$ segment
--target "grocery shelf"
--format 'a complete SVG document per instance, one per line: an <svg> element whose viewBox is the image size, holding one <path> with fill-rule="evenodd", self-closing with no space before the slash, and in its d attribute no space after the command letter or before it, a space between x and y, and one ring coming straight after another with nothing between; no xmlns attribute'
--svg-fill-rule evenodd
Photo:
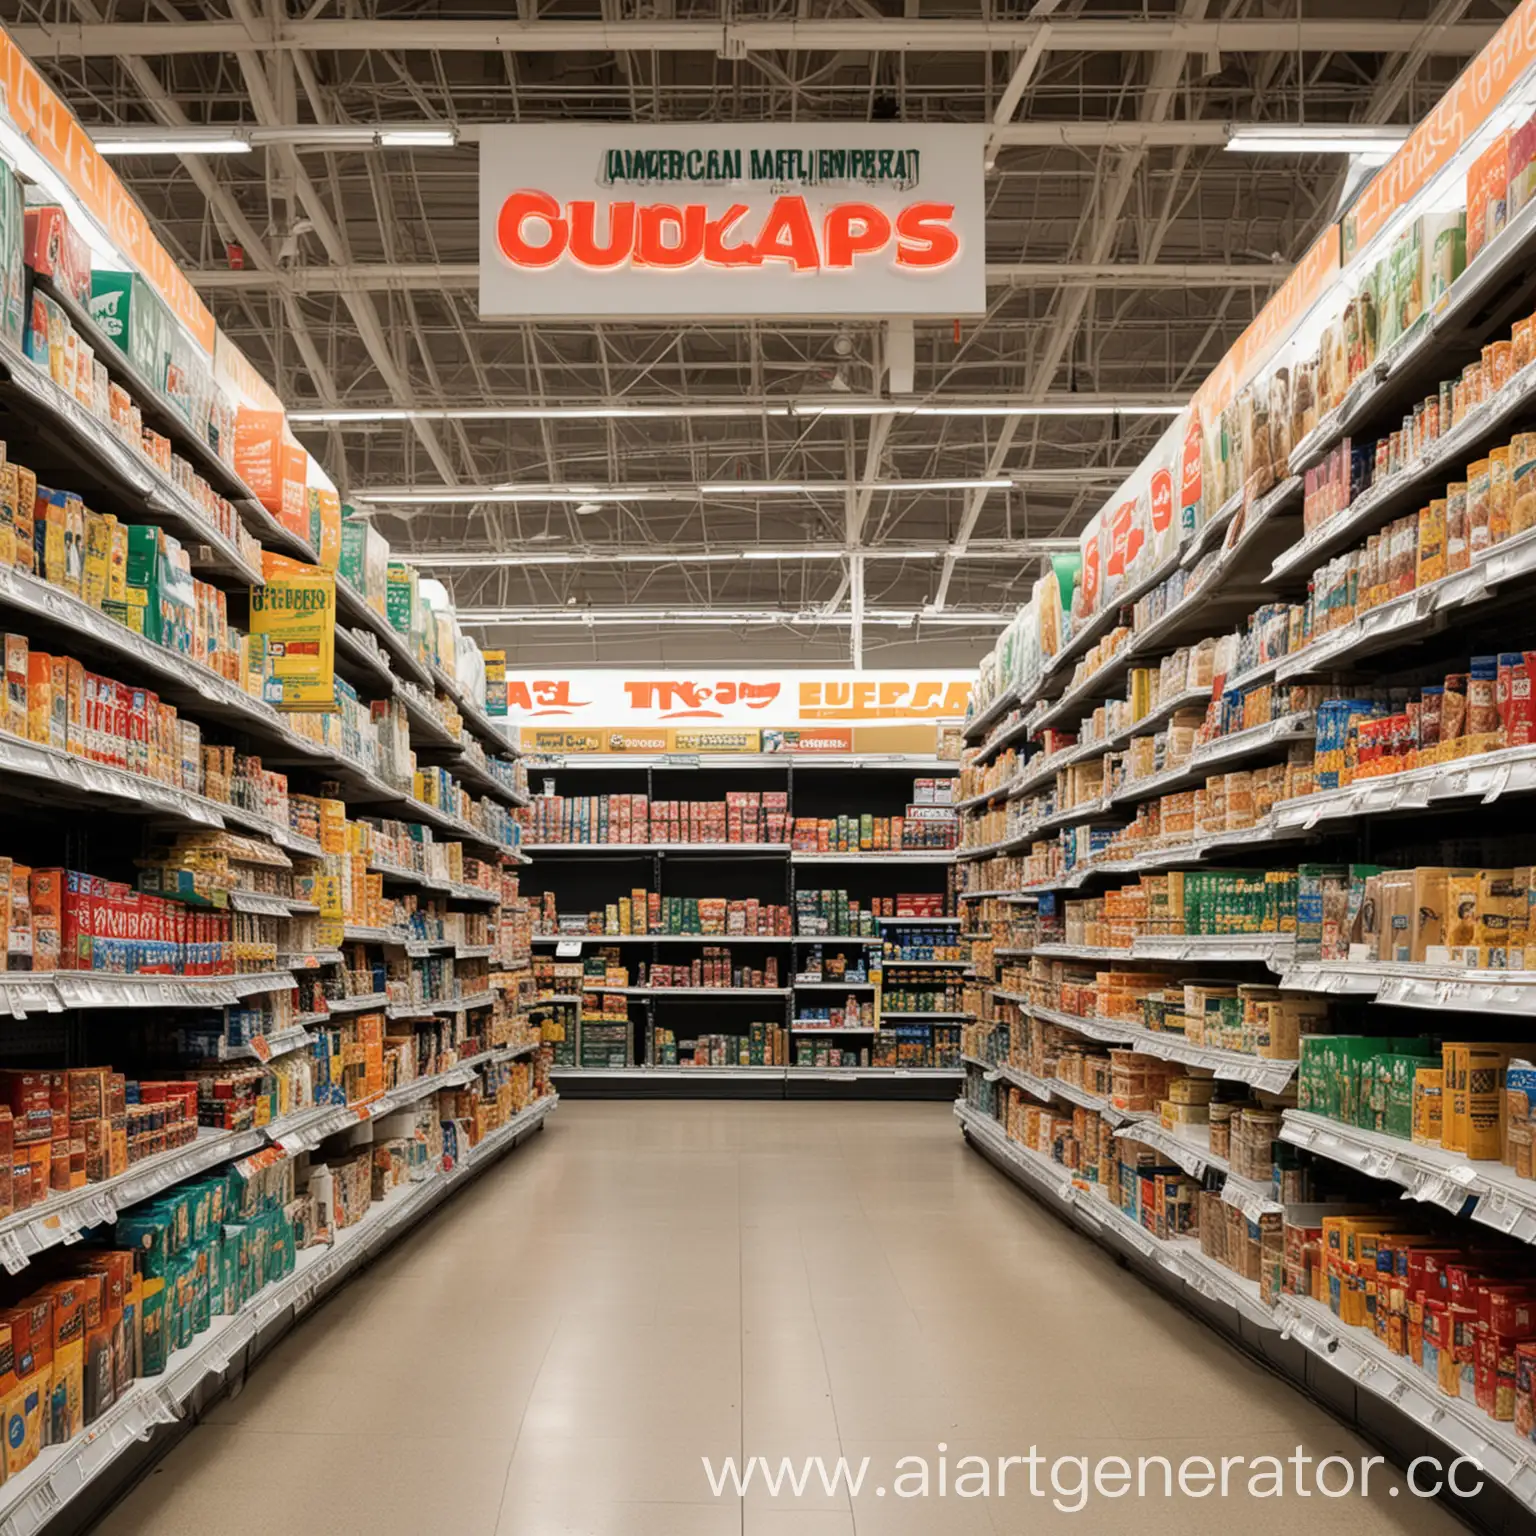
<svg viewBox="0 0 1536 1536"><path fill-rule="evenodd" d="M1472 1215L1525 1242L1536 1241L1536 1182L1517 1178L1513 1169L1497 1162L1471 1162L1466 1156L1340 1123L1311 1112L1286 1109L1280 1135L1283 1140L1372 1177L1400 1185L1417 1201L1435 1204L1455 1214L1463 1213L1469 1201L1479 1202Z"/></svg>
<svg viewBox="0 0 1536 1536"><path fill-rule="evenodd" d="M1211 1169L1224 1175L1229 1172L1229 1165L1226 1159L1210 1152L1208 1127L1191 1126L1181 1131L1163 1126L1157 1115L1147 1114L1135 1117L1115 1131L1116 1138L1133 1140L1159 1151L1192 1177L1201 1178Z"/></svg>
<svg viewBox="0 0 1536 1536"><path fill-rule="evenodd" d="M344 957L339 949L318 948L304 952L282 955L278 958L280 966L286 971L322 969L329 966L341 966L344 962Z"/></svg>
<svg viewBox="0 0 1536 1536"><path fill-rule="evenodd" d="M115 1220L119 1211L223 1162L237 1159L265 1144L265 1134L262 1130L223 1131L202 1129L193 1143L142 1160L121 1174L74 1190L53 1194L46 1200L0 1218L0 1262L11 1275L17 1273L37 1254L57 1245L72 1242L88 1228Z"/></svg>
<svg viewBox="0 0 1536 1536"><path fill-rule="evenodd" d="M386 1016L392 1020L408 1020L438 1017L445 1014L456 1014L491 1005L495 1000L495 994L489 991L463 995L455 999L424 1001L386 1005Z"/></svg>
<svg viewBox="0 0 1536 1536"><path fill-rule="evenodd" d="M974 765L984 764L996 753L1012 743L1028 735L1031 727L1026 716L1005 725L992 733L978 749L973 760Z"/></svg>
<svg viewBox="0 0 1536 1536"><path fill-rule="evenodd" d="M880 945L884 941L877 935L837 934L798 934L792 937L792 942L797 945L806 945L828 943L843 943L865 945ZM885 919L886 922L898 921L893 919ZM943 918L934 921L948 921Z"/></svg>
<svg viewBox="0 0 1536 1536"><path fill-rule="evenodd" d="M879 1033L876 1025L865 1026L836 1026L829 1023L824 1024L813 1020L797 1019L792 1022L791 1033L803 1034L869 1036Z"/></svg>
<svg viewBox="0 0 1536 1536"><path fill-rule="evenodd" d="M172 440L175 449L189 459L214 488L241 511L245 527L268 549L315 564L319 558L309 542L283 525L258 502L231 462L226 461L192 427L188 419L115 340L107 336L85 305L48 275L29 269L29 281L61 306L77 334L87 342L112 379L120 381L134 399L144 423Z"/></svg>
<svg viewBox="0 0 1536 1536"><path fill-rule="evenodd" d="M235 890L227 893L228 906L235 911L286 918L297 912L319 911L313 904L273 895Z"/></svg>
<svg viewBox="0 0 1536 1536"><path fill-rule="evenodd" d="M545 857L554 855L607 856L635 856L656 853L685 853L702 857L734 857L742 855L789 856L789 843L727 843L687 842L669 843L647 842L643 843L585 843L523 844L524 851L532 856Z"/></svg>
<svg viewBox="0 0 1536 1536"><path fill-rule="evenodd" d="M385 944L402 944L406 941L404 931L380 926L346 924L343 931L345 942L369 942Z"/></svg>
<svg viewBox="0 0 1536 1536"><path fill-rule="evenodd" d="M794 851L791 860L797 864L869 863L946 864L953 862L957 849L938 850L869 850L848 852Z"/></svg>
<svg viewBox="0 0 1536 1536"><path fill-rule="evenodd" d="M879 961L884 970L919 968L969 970L972 961L966 959L931 959L897 958L883 955Z"/></svg>
<svg viewBox="0 0 1536 1536"><path fill-rule="evenodd" d="M1219 547L1223 540L1226 530L1243 505L1243 492L1239 490L1231 495L1200 527L1181 551L1178 563L1186 568L1193 568L1208 550Z"/></svg>
<svg viewBox="0 0 1536 1536"><path fill-rule="evenodd" d="M360 628L372 633L382 644L399 675L429 690L433 685L431 674L410 650L403 638L393 628L384 616L376 612L348 580L338 574L336 581L338 623Z"/></svg>
<svg viewBox="0 0 1536 1536"><path fill-rule="evenodd" d="M1066 638L1055 656L1044 666L1038 679L1022 691L1044 698L1058 676L1062 674L1106 632L1115 626L1121 611L1162 583L1180 566L1179 552L1175 552L1159 566L1137 577L1087 620L1076 632Z"/></svg>
<svg viewBox="0 0 1536 1536"><path fill-rule="evenodd" d="M787 935L753 935L724 933L674 934L603 934L584 933L576 934L532 935L532 944L545 946L568 942L589 943L602 945L621 944L763 944L782 945L798 941ZM878 943L878 939L869 939L870 943Z"/></svg>
<svg viewBox="0 0 1536 1536"><path fill-rule="evenodd" d="M1315 724L1309 711L1290 714L1269 722L1213 739L1198 746L1185 761L1144 778L1127 782L1110 793L1109 803L1134 802L1201 782L1213 771L1228 763L1315 738Z"/></svg>
<svg viewBox="0 0 1536 1536"><path fill-rule="evenodd" d="M1390 411L1403 402L1409 407L1426 392L1425 381L1443 371L1442 349L1492 288L1523 268L1529 257L1529 243L1536 226L1536 216L1529 205L1517 212L1419 320L1351 386L1338 406L1292 447L1288 467L1297 474L1319 462L1333 445L1377 410ZM1466 350L1459 341L1450 341L1459 350Z"/></svg>
<svg viewBox="0 0 1536 1536"><path fill-rule="evenodd" d="M790 1066L783 1069L791 1080L842 1081L874 1081L907 1079L933 1081L957 1081L964 1077L960 1068L892 1067L859 1066L855 1067L824 1067Z"/></svg>
<svg viewBox="0 0 1536 1536"><path fill-rule="evenodd" d="M878 915L874 919L883 926L915 925L920 926L958 926L961 920L958 916L922 916L900 915L894 916Z"/></svg>
<svg viewBox="0 0 1536 1536"><path fill-rule="evenodd" d="M1011 707L1019 702L1019 692L1015 687L1005 688L990 704L966 721L962 730L962 739L968 743L982 741L988 727L1001 718Z"/></svg>
<svg viewBox="0 0 1536 1536"><path fill-rule="evenodd" d="M334 1015L381 1009L387 1005L387 993L378 992L339 999L327 999L328 1013Z"/></svg>
<svg viewBox="0 0 1536 1536"><path fill-rule="evenodd" d="M1272 1311L1262 1304L1258 1283L1245 1280L1203 1254L1192 1239L1160 1240L1086 1185L1076 1183L1068 1169L1008 1138L995 1120L958 1101L953 1109L968 1139L988 1156L1057 1207L1118 1248L1129 1249L1206 1298L1228 1306L1247 1321L1267 1330L1280 1327Z"/></svg>
<svg viewBox="0 0 1536 1536"><path fill-rule="evenodd" d="M973 1057L962 1057L965 1061L983 1070L994 1080L1001 1079L1021 1088L1043 1102L1059 1097L1095 1111L1117 1126L1142 1118L1130 1112L1119 1110L1106 1098L1055 1077L1045 1078L1039 1077L1010 1063L989 1061Z"/></svg>
<svg viewBox="0 0 1536 1536"><path fill-rule="evenodd" d="M1251 1054L1192 1044L1178 1035L1149 1030L1126 1022L1091 1018L1039 1006L1010 994L1003 994L1027 1007L1034 1016L1045 1022L1058 1024L1088 1038L1130 1047L1149 1055L1209 1069L1214 1075L1273 1092L1281 1092L1294 1075L1299 1064L1295 1060L1259 1057Z"/></svg>
<svg viewBox="0 0 1536 1536"><path fill-rule="evenodd" d="M1442 1010L1498 1013L1528 1018L1536 1015L1536 972L1464 969L1455 967L1383 962L1309 961L1290 965L1282 971L1279 984L1283 989L1313 991L1331 995L1369 997L1384 1005Z"/></svg>
<svg viewBox="0 0 1536 1536"><path fill-rule="evenodd" d="M32 1464L8 1479L0 1490L0 1527L10 1536L36 1536L58 1512L98 1479L126 1448L185 1418L194 1395L208 1380L224 1376L237 1356L260 1345L261 1336L283 1315L302 1315L322 1293L363 1264L445 1197L472 1168L482 1166L537 1127L558 1103L557 1095L542 1098L471 1148L459 1168L434 1170L426 1180L400 1188L372 1206L358 1222L337 1232L334 1243L300 1250L292 1273L260 1290L238 1313L218 1317L186 1347L172 1351L161 1376L137 1378L87 1430L64 1444L44 1449Z"/></svg>
<svg viewBox="0 0 1536 1536"><path fill-rule="evenodd" d="M656 997L671 996L693 998L722 997L750 997L783 998L791 995L792 988L717 986L640 987L614 986L593 982L584 984L583 991L587 993L603 993L639 997Z"/></svg>
<svg viewBox="0 0 1536 1536"><path fill-rule="evenodd" d="M872 981L813 981L796 978L793 982L793 991L860 992L873 992L875 987Z"/></svg>
<svg viewBox="0 0 1536 1536"><path fill-rule="evenodd" d="M882 1026L892 1026L907 1022L965 1021L975 1017L971 1013L963 1011L917 1011L909 1012L882 1008L881 1013Z"/></svg>
<svg viewBox="0 0 1536 1536"><path fill-rule="evenodd" d="M1412 1359L1395 1355L1370 1332L1343 1324L1326 1306L1310 1298L1282 1294L1275 1311L1284 1336L1298 1341L1313 1357L1338 1374L1341 1381L1379 1397L1414 1421L1431 1439L1475 1460L1478 1475L1508 1490L1527 1510L1536 1511L1536 1449L1509 1424L1493 1420L1470 1401L1441 1394Z"/></svg>
<svg viewBox="0 0 1536 1536"><path fill-rule="evenodd" d="M0 1007L8 1007L14 1016L68 1009L174 1007L207 1007L235 1004L251 994L292 989L293 975L286 971L206 976L135 975L93 971L70 971L10 973L0 984Z"/></svg>
<svg viewBox="0 0 1536 1536"><path fill-rule="evenodd" d="M1504 387L1470 411L1453 428L1436 439L1415 460L1373 482L1348 507L1326 520L1276 561L1267 580L1274 583L1288 577L1308 577L1317 564L1338 550L1358 542L1395 516L1417 508L1424 499L1426 483L1454 478L1457 470L1479 456L1475 449L1501 428L1507 428L1528 409L1536 395L1536 366L1528 365L1506 381Z"/></svg>
<svg viewBox="0 0 1536 1536"><path fill-rule="evenodd" d="M183 542L194 575L232 588L263 586L262 573L246 561L236 544L208 521L198 506L166 472L121 439L31 361L8 339L0 339L0 396L7 406L9 451L19 461L33 466L45 481L66 483L101 511L112 511L128 522L148 522L164 528Z"/></svg>

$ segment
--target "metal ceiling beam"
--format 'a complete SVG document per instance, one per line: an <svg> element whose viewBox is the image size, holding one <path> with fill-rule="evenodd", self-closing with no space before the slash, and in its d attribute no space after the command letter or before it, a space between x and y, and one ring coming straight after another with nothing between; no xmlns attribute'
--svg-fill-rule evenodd
<svg viewBox="0 0 1536 1536"><path fill-rule="evenodd" d="M22 24L9 28L18 45L35 58L61 58L230 54L242 50L360 54L374 52L567 53L701 53L740 60L755 52L860 52L940 54L1023 53L1043 30L1051 53L1147 52L1152 53L1404 53L1422 46L1428 54L1468 58L1488 42L1498 28L1493 21L1464 21L1441 28L1426 40L1421 20L1330 17L1125 20L1054 16L1048 21L920 20L894 16L719 23L663 20L495 22L435 19L300 19L264 25L253 34L237 21Z"/></svg>
<svg viewBox="0 0 1536 1536"><path fill-rule="evenodd" d="M1277 262L1141 263L1112 263L1101 261L987 263L986 280L993 287L1048 285L1092 287L1221 287L1277 284L1289 276L1293 264ZM186 275L203 292L274 289L299 295L411 290L478 289L480 268L475 263L377 263L288 268L277 273L254 270L192 270Z"/></svg>

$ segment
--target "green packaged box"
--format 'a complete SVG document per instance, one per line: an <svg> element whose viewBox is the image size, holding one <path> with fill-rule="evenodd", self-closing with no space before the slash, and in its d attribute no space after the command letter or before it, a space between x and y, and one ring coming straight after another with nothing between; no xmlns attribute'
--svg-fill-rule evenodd
<svg viewBox="0 0 1536 1536"><path fill-rule="evenodd" d="M90 314L98 326L123 351L156 389L164 390L169 372L171 328L166 308L144 278L132 273L93 269Z"/></svg>
<svg viewBox="0 0 1536 1536"><path fill-rule="evenodd" d="M6 165L0 162L0 229L0 334L14 345L20 347L25 326L24 206L21 185Z"/></svg>
<svg viewBox="0 0 1536 1536"><path fill-rule="evenodd" d="M387 568L387 618L392 628L403 637L411 640L419 631L419 579L415 568L400 562L390 562Z"/></svg>

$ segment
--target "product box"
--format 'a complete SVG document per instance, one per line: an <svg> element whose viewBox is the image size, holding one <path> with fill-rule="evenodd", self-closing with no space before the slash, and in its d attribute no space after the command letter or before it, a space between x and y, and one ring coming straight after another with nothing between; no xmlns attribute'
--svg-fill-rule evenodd
<svg viewBox="0 0 1536 1536"><path fill-rule="evenodd" d="M158 390L164 388L169 368L171 324L167 309L143 277L132 273L109 270L92 270L90 312L98 327L121 349Z"/></svg>
<svg viewBox="0 0 1536 1536"><path fill-rule="evenodd" d="M419 633L421 621L418 573L414 567L401 562L390 562L387 568L387 617L391 626L397 633L409 638Z"/></svg>
<svg viewBox="0 0 1536 1536"><path fill-rule="evenodd" d="M1466 230L1466 254L1468 263L1474 260L1481 249L1503 229L1507 220L1510 135L1508 130L1495 138L1486 150L1473 161L1467 171Z"/></svg>

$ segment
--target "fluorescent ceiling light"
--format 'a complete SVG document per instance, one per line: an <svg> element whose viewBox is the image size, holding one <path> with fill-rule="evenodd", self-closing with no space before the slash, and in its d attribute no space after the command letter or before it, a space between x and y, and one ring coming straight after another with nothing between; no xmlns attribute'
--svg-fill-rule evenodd
<svg viewBox="0 0 1536 1536"><path fill-rule="evenodd" d="M847 610L829 614L814 610L706 610L626 608L583 609L563 607L559 608L459 609L460 623L475 628L510 626L553 627L604 627L621 626L733 628L738 627L817 626L849 629L855 620ZM862 622L867 626L910 628L926 623L983 629L1002 629L1012 622L1015 614L987 611L945 610L939 613L879 609L866 611Z"/></svg>
<svg viewBox="0 0 1536 1536"><path fill-rule="evenodd" d="M415 127L381 128L378 133L378 142L381 147L389 148L404 147L453 147L457 142L457 131L450 126L432 127Z"/></svg>
<svg viewBox="0 0 1536 1536"><path fill-rule="evenodd" d="M1109 397L1101 399L1025 402L967 400L913 404L874 400L852 403L825 403L815 400L788 402L692 402L684 400L669 403L464 407L410 409L378 407L326 408L289 411L287 420L294 425L483 421L727 419L906 416L911 417L1031 417L1176 416L1185 408L1183 403L1142 401Z"/></svg>
<svg viewBox="0 0 1536 1536"><path fill-rule="evenodd" d="M699 483L698 490L701 494L749 495L842 494L851 489L893 492L980 489L1007 489L1013 484L1011 478L989 478L916 481L871 481L775 482L711 481Z"/></svg>
<svg viewBox="0 0 1536 1536"><path fill-rule="evenodd" d="M441 488L383 487L357 493L355 501L365 504L428 505L459 505L483 503L553 503L605 505L647 501L675 501L707 496L845 495L850 489L877 492L915 492L984 489L1006 489L1017 483L1032 483L1044 475L1047 483L1061 477L1053 472L1020 472L1020 476L949 480L777 482L713 481L667 486L545 486L510 484L473 488L445 486ZM1123 479L1123 471L1082 471L1085 478L1108 473Z"/></svg>
<svg viewBox="0 0 1536 1536"><path fill-rule="evenodd" d="M746 562L791 562L803 560L841 560L855 556L870 561L889 561L950 558L976 560L1021 561L1058 551L1076 551L1080 545L1073 539L1039 539L1014 541L977 541L962 547L912 547L896 544L854 549L826 546L782 549L757 547L738 549L651 549L592 547L561 550L396 550L400 559L427 570L476 569L585 565L664 564L718 564Z"/></svg>
<svg viewBox="0 0 1536 1536"><path fill-rule="evenodd" d="M1234 126L1226 146L1228 152L1299 155L1314 154L1342 154L1387 159L1400 147L1411 131L1409 127L1339 124L1317 125L1254 124Z"/></svg>
<svg viewBox="0 0 1536 1536"><path fill-rule="evenodd" d="M96 149L104 156L149 155L217 155L250 153L252 146L248 140L233 133L220 133L206 136L160 131L153 136L128 137L105 131L94 140Z"/></svg>

